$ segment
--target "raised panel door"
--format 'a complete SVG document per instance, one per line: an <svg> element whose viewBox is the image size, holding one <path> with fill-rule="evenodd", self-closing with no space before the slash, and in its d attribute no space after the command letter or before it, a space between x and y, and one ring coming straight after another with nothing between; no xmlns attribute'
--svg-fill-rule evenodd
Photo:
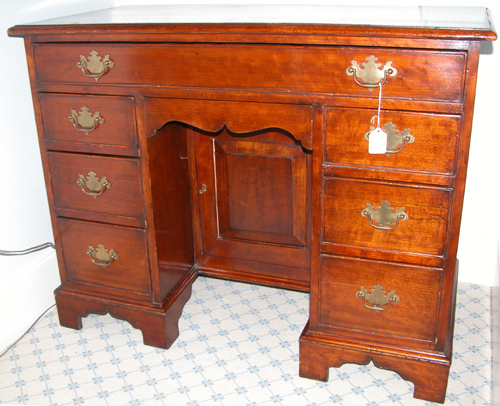
<svg viewBox="0 0 500 406"><path fill-rule="evenodd" d="M228 268L234 268L239 260L256 263L251 272L278 278L284 278L275 267L267 267L268 264L294 268L308 268L309 257L307 239L308 205L307 190L310 156L292 137L278 130L262 131L240 135L224 130L216 134L196 132L196 152L202 256L216 257ZM308 275L298 277L307 280Z"/></svg>

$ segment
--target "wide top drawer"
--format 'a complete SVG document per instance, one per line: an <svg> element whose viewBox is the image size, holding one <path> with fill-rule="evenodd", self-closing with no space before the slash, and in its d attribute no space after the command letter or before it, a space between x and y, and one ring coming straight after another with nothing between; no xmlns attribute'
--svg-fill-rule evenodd
<svg viewBox="0 0 500 406"><path fill-rule="evenodd" d="M437 51L406 49L380 49L345 47L325 47L270 45L221 44L109 44L89 43L85 44L39 44L34 46L34 56L38 83L108 84L170 86L301 93L359 95L377 97L377 91L372 88L385 78L383 89L384 97L455 101L462 102L466 53L459 51Z"/></svg>

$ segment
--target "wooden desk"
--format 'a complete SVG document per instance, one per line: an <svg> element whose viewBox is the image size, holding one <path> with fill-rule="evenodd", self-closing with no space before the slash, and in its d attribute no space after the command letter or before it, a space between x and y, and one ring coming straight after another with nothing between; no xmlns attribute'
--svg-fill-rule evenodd
<svg viewBox="0 0 500 406"><path fill-rule="evenodd" d="M166 7L118 8L9 29L9 34L25 38L37 123L62 282L55 293L61 325L81 329L81 318L91 313L109 313L142 330L145 343L167 349L179 335L177 323L198 274L310 292L310 319L300 338L300 376L327 381L329 368L346 362L369 363L394 370L415 384L415 397L443 403L451 361L456 285L456 257L471 128L480 41L495 39L486 9L470 8L455 22L456 10L437 8L266 7L178 6Z"/></svg>

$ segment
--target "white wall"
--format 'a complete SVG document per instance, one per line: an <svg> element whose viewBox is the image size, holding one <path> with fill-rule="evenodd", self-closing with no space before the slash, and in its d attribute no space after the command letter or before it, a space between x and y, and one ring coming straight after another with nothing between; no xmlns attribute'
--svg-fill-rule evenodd
<svg viewBox="0 0 500 406"><path fill-rule="evenodd" d="M7 37L7 28L17 24L109 7L113 5L113 0L0 0L0 47L1 51L0 78L0 239L0 250L21 250L53 240L35 125L23 39ZM20 257L0 257L0 352L22 334L40 314L54 302L52 291L59 285L57 262L54 251L51 249Z"/></svg>
<svg viewBox="0 0 500 406"><path fill-rule="evenodd" d="M23 41L18 38L8 38L5 31L12 25L54 17L121 5L138 4L161 4L174 3L165 1L114 0L0 0L0 46L2 58L0 74L0 166L1 181L0 210L0 250L13 250L22 249L52 240L51 228L40 160L25 58ZM496 205L500 200L499 183L495 176L500 170L500 160L497 156L500 145L500 126L496 123L499 112L500 82L495 74L500 64L500 51L491 55L483 55L480 61L480 67L468 179L459 250L460 268L459 280L493 286L498 268L498 242L500 238L500 216L496 215ZM0 322L3 326L7 311L21 307L25 300L26 283L33 278L20 279L19 274L32 259L25 258L6 261L0 257L0 283L7 280L14 283L9 290L12 294L0 302ZM389 7L395 6L442 5L454 6L479 5L489 7L496 22L500 26L500 2L496 0L443 0L423 1L379 0L376 4ZM331 0L313 2L317 4L329 4L374 5L372 0ZM57 269L53 260L49 267L46 290L51 290L57 278ZM176 3L212 3L205 1L195 0ZM0 338L0 352L8 338L2 342L3 332ZM219 1L215 3L245 3L240 1ZM296 2L286 1L281 3L308 3L304 0ZM45 304L39 304L40 312Z"/></svg>

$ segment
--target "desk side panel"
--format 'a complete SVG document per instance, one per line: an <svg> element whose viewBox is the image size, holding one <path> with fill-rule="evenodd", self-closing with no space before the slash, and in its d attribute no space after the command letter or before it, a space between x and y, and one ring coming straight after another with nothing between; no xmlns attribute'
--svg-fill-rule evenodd
<svg viewBox="0 0 500 406"><path fill-rule="evenodd" d="M156 244L156 251L158 267L159 289L155 291L155 295L159 294L156 301L163 301L186 276L193 267L195 262L194 255L192 216L186 128L176 123L172 123L163 127L152 137L147 139L147 151L149 166L152 206Z"/></svg>

